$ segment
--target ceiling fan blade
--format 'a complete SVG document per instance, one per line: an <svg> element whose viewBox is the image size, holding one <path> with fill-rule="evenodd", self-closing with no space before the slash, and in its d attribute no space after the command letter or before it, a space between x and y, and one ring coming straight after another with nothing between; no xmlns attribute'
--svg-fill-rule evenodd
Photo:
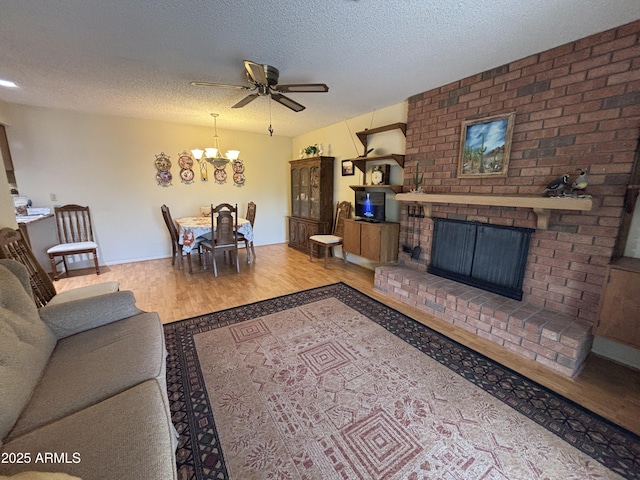
<svg viewBox="0 0 640 480"><path fill-rule="evenodd" d="M298 92L302 93L307 92L328 92L329 88L326 84L290 84L286 85L278 85L275 89L276 91L285 93L290 92Z"/></svg>
<svg viewBox="0 0 640 480"><path fill-rule="evenodd" d="M258 84L267 85L268 81L263 65L250 61L244 59L244 64L246 69L249 76L252 81Z"/></svg>
<svg viewBox="0 0 640 480"><path fill-rule="evenodd" d="M250 89L250 87L246 86L235 85L223 84L206 82L202 82L192 81L189 85L196 86L217 87L227 88L240 89Z"/></svg>
<svg viewBox="0 0 640 480"><path fill-rule="evenodd" d="M296 112L299 112L305 109L305 107L289 98L277 93L270 94L272 99Z"/></svg>
<svg viewBox="0 0 640 480"><path fill-rule="evenodd" d="M231 107L234 108L241 108L256 99L259 95L258 93L254 93L249 95Z"/></svg>

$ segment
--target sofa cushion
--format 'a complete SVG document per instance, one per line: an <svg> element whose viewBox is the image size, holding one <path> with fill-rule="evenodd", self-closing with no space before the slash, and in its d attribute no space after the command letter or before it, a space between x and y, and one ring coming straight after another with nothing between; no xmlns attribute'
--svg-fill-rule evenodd
<svg viewBox="0 0 640 480"><path fill-rule="evenodd" d="M116 292L119 290L119 283L115 281L111 281L75 288L58 293L49 301L48 305L54 305L71 301L94 297L105 294Z"/></svg>
<svg viewBox="0 0 640 480"><path fill-rule="evenodd" d="M29 431L99 402L147 380L155 379L165 386L166 356L163 329L157 313L145 313L67 337L59 341L39 382L30 401L7 438L14 438Z"/></svg>
<svg viewBox="0 0 640 480"><path fill-rule="evenodd" d="M82 480L78 477L72 476L63 473L39 472L31 471L17 474L10 477L0 476L0 480Z"/></svg>
<svg viewBox="0 0 640 480"><path fill-rule="evenodd" d="M28 269L22 264L16 260L0 258L0 265L4 266L20 280L26 292L31 292L31 284L30 275Z"/></svg>
<svg viewBox="0 0 640 480"><path fill-rule="evenodd" d="M23 282L24 278L20 279L5 266L0 264L0 386L0 439L4 438L16 422L21 412L25 408L54 348L56 341L52 332L41 320L31 294L30 286L26 290ZM14 271L23 272L19 275L26 275L28 285L28 274L24 266L16 262Z"/></svg>
<svg viewBox="0 0 640 480"><path fill-rule="evenodd" d="M86 479L151 480L169 480L177 478L173 441L173 428L165 400L167 394L156 380L149 380L95 405L15 439L4 445L1 452L30 452L33 459L40 452L63 452L68 454L69 463L16 465L4 465L6 475L28 470L62 471ZM74 458L80 460L73 464Z"/></svg>
<svg viewBox="0 0 640 480"><path fill-rule="evenodd" d="M136 305L135 297L132 291L118 291L89 298L77 299L59 303L50 303L39 309L39 316L59 340L63 338L110 323L134 316L142 312Z"/></svg>

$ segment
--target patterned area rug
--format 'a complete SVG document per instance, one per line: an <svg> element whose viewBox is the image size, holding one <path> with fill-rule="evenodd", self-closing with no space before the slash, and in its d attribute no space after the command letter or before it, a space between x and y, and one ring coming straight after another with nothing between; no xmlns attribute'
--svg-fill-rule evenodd
<svg viewBox="0 0 640 480"><path fill-rule="evenodd" d="M335 284L165 325L168 356L167 380L174 423L180 434L177 464L180 479L305 479L581 479L640 478L640 438L344 284Z"/></svg>

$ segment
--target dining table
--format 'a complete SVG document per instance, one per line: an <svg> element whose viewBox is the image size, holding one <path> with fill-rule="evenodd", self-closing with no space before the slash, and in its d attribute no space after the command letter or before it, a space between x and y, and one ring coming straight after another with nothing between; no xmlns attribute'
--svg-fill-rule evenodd
<svg viewBox="0 0 640 480"><path fill-rule="evenodd" d="M175 219L179 237L178 241L182 248L183 253L190 253L197 244L197 239L205 239L210 240L212 232L212 221L210 215L202 216L197 216L183 217ZM236 232L242 234L247 240L248 244L253 242L253 231L251 222L247 219L238 216L236 228ZM251 263L252 260L251 249L247 248L247 263ZM215 232L215 221L213 226Z"/></svg>

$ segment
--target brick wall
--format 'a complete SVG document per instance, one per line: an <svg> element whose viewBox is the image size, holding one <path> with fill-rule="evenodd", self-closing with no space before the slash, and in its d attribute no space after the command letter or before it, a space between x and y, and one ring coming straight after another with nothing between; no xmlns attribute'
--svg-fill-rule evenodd
<svg viewBox="0 0 640 480"><path fill-rule="evenodd" d="M610 260L621 222L626 186L629 182L640 124L640 21L636 21L472 76L414 96L409 101L406 156L404 176L405 191L410 190L415 170L424 174L423 188L429 193L468 193L514 195L540 195L548 182L566 173L575 176L578 168L586 169L589 176L588 194L593 196L593 208L590 212L553 211L548 230L537 230L533 236L525 276L523 300L556 311L570 314L592 322L596 321L598 304L606 267ZM508 174L506 178L456 178L462 122L509 112L516 112ZM433 207L435 216L535 228L535 215L528 209L495 207L442 205ZM423 253L418 262L400 251L400 262L426 271L431 243L432 219L423 219L421 241ZM401 243L407 227L406 208L402 209Z"/></svg>

